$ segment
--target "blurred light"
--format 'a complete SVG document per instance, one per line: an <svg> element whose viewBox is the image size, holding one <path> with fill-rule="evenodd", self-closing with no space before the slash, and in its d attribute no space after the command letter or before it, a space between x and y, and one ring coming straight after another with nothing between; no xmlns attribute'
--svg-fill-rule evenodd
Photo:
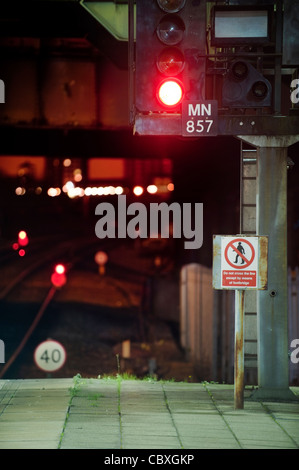
<svg viewBox="0 0 299 470"><path fill-rule="evenodd" d="M41 187L37 187L35 190L35 194L38 195L40 195L42 192L42 188Z"/></svg>
<svg viewBox="0 0 299 470"><path fill-rule="evenodd" d="M25 188L21 187L17 187L15 190L15 194L19 196L20 194L21 196L25 194L26 192Z"/></svg>
<svg viewBox="0 0 299 470"><path fill-rule="evenodd" d="M81 197L84 196L84 189L80 187L73 187L75 188L70 188L67 193L68 197L72 199L73 198L77 197Z"/></svg>
<svg viewBox="0 0 299 470"><path fill-rule="evenodd" d="M19 244L15 242L15 244L14 242L12 246L13 250L16 250L14 251L18 250L19 246Z"/></svg>
<svg viewBox="0 0 299 470"><path fill-rule="evenodd" d="M65 167L67 167L71 166L72 162L71 159L67 159L69 158L65 159L63 162L63 166Z"/></svg>
<svg viewBox="0 0 299 470"><path fill-rule="evenodd" d="M67 193L70 189L74 188L74 183L71 181L67 181L64 185L62 189L63 191L63 192Z"/></svg>
<svg viewBox="0 0 299 470"><path fill-rule="evenodd" d="M77 183L78 182L82 181L82 173L81 169L75 169L73 173L74 177L74 179Z"/></svg>
<svg viewBox="0 0 299 470"><path fill-rule="evenodd" d="M120 186L119 186L115 188L115 192L117 195L121 195L123 192L124 191L122 187Z"/></svg>
<svg viewBox="0 0 299 470"><path fill-rule="evenodd" d="M20 246L24 246L28 245L29 242L27 234L25 231L21 230L18 234L18 243Z"/></svg>
<svg viewBox="0 0 299 470"><path fill-rule="evenodd" d="M102 251L98 251L95 255L94 260L95 258L95 262L99 265L103 265L106 264L108 260L108 256L106 252Z"/></svg>
<svg viewBox="0 0 299 470"><path fill-rule="evenodd" d="M65 266L63 264L59 264L55 266L55 272L59 274L61 274L65 273Z"/></svg>
<svg viewBox="0 0 299 470"><path fill-rule="evenodd" d="M24 249L20 249L19 252L19 256L23 257L24 255L25 257L25 250Z"/></svg>
<svg viewBox="0 0 299 470"><path fill-rule="evenodd" d="M133 189L133 193L137 196L138 196L142 195L144 190L143 189L141 186L135 186Z"/></svg>
<svg viewBox="0 0 299 470"><path fill-rule="evenodd" d="M158 189L158 187L156 185L152 184L153 185L149 185L147 188L148 193L153 194L157 193Z"/></svg>
<svg viewBox="0 0 299 470"><path fill-rule="evenodd" d="M65 266L62 264L60 263L55 266L54 271L51 276L51 280L52 284L56 287L61 287L65 284L67 279L66 276L65 272L66 272Z"/></svg>
<svg viewBox="0 0 299 470"><path fill-rule="evenodd" d="M168 191L174 191L174 184L172 183L168 183L167 187Z"/></svg>
<svg viewBox="0 0 299 470"><path fill-rule="evenodd" d="M47 192L47 193L50 197L54 197L60 195L61 193L61 189L59 188L49 188Z"/></svg>

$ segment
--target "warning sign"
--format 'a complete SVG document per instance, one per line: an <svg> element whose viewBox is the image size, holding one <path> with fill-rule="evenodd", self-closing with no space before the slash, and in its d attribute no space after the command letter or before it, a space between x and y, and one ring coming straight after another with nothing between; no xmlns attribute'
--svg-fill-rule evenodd
<svg viewBox="0 0 299 470"><path fill-rule="evenodd" d="M247 237L237 238L223 237L221 243L221 287L232 288L236 289L237 288L257 288L258 248L258 237L250 237L250 241Z"/></svg>
<svg viewBox="0 0 299 470"><path fill-rule="evenodd" d="M268 237L251 235L246 236L238 235L213 235L213 288L218 289L257 289L262 290L267 289L268 267Z"/></svg>

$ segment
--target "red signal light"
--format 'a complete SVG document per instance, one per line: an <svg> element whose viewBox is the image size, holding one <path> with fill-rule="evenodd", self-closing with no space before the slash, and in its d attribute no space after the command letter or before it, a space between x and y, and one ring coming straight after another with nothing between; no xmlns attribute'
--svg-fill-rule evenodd
<svg viewBox="0 0 299 470"><path fill-rule="evenodd" d="M24 230L21 230L18 234L18 244L21 246L27 246L29 242L29 240L27 234Z"/></svg>
<svg viewBox="0 0 299 470"><path fill-rule="evenodd" d="M183 85L178 80L172 79L165 79L159 86L157 95L159 100L161 104L167 107L173 107L179 105L183 98Z"/></svg>
<svg viewBox="0 0 299 470"><path fill-rule="evenodd" d="M55 272L58 274L64 274L65 272L65 266L61 264L59 264L55 266Z"/></svg>
<svg viewBox="0 0 299 470"><path fill-rule="evenodd" d="M67 280L65 272L66 270L64 265L62 264L57 264L54 269L54 272L52 273L51 280L53 286L58 287L58 288L63 286L66 282Z"/></svg>

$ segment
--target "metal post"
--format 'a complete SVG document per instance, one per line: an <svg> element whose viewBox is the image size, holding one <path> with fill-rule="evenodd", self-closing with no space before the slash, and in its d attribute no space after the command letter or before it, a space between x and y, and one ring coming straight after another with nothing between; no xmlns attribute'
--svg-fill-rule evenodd
<svg viewBox="0 0 299 470"><path fill-rule="evenodd" d="M235 344L234 377L234 405L235 409L244 409L244 305L245 291L237 289L235 291Z"/></svg>
<svg viewBox="0 0 299 470"><path fill-rule="evenodd" d="M268 281L268 291L259 291L257 297L259 348L258 352L259 362L258 377L259 391L255 394L262 399L267 398L286 399L290 396L289 385L288 331L287 324L288 310L287 285L287 148L275 147L258 148L258 202L257 233L261 235L269 234Z"/></svg>
<svg viewBox="0 0 299 470"><path fill-rule="evenodd" d="M266 136L246 136L246 141L257 146L258 179L257 184L257 235L269 236L268 255L268 290L258 291L257 298L258 340L258 390L253 393L252 398L259 400L271 399L278 400L291 400L296 398L289 388L288 328L287 267L287 147L299 139L297 135L272 137Z"/></svg>

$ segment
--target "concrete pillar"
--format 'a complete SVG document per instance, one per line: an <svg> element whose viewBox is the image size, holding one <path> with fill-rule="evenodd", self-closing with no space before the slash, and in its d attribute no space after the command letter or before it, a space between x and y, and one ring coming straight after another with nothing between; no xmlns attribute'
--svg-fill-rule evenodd
<svg viewBox="0 0 299 470"><path fill-rule="evenodd" d="M241 136L242 139L257 147L257 235L269 236L268 257L268 290L257 292L258 369L258 390L252 395L252 399L263 400L267 399L284 400L291 400L296 398L289 388L288 327L287 264L287 146L299 140L299 136L280 136L276 137L260 136Z"/></svg>

